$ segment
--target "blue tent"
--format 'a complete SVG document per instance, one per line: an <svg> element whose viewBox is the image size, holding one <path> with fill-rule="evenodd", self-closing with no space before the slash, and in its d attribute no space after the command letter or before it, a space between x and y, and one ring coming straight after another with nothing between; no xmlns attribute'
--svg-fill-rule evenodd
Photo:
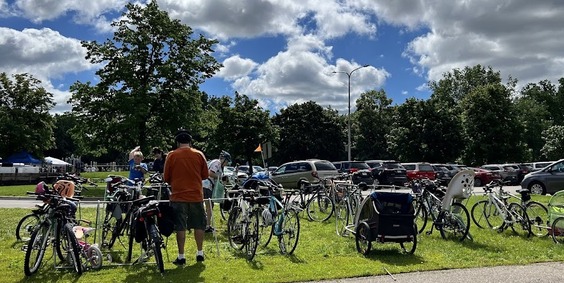
<svg viewBox="0 0 564 283"><path fill-rule="evenodd" d="M32 155L25 151L21 151L12 155L7 158L2 160L3 163L21 163L28 164L30 163L35 164L39 164L42 162L38 159L33 157Z"/></svg>

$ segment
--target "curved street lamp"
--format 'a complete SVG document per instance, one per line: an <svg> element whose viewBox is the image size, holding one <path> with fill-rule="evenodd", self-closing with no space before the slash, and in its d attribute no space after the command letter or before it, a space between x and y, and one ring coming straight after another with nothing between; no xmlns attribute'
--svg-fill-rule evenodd
<svg viewBox="0 0 564 283"><path fill-rule="evenodd" d="M347 75L348 77L348 114L347 118L348 122L348 141L347 145L348 157L348 161L351 161L351 121L350 117L351 107L351 75L356 71L362 68L368 67L371 66L367 64L356 68L349 72L341 71L333 71L333 73L343 73Z"/></svg>

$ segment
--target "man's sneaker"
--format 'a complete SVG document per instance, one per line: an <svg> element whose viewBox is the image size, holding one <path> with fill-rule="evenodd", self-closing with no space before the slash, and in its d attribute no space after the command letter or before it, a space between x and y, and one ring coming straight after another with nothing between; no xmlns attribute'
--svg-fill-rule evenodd
<svg viewBox="0 0 564 283"><path fill-rule="evenodd" d="M180 265L184 265L186 264L186 260L185 258L179 259L181 258L178 258L174 260L173 263L174 264L180 266Z"/></svg>
<svg viewBox="0 0 564 283"><path fill-rule="evenodd" d="M213 233L214 232L214 228L210 226L208 226L205 230L206 233Z"/></svg>
<svg viewBox="0 0 564 283"><path fill-rule="evenodd" d="M204 260L204 255L196 255L196 261L199 262L203 262Z"/></svg>

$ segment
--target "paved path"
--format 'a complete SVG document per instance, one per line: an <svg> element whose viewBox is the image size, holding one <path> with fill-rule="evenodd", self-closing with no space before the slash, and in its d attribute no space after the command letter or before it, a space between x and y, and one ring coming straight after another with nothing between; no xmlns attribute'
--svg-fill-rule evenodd
<svg viewBox="0 0 564 283"><path fill-rule="evenodd" d="M457 269L433 271L417 272L376 276L371 277L351 278L337 280L321 281L317 281L320 283L332 283L336 282L345 283L366 283L370 282L389 283L398 283L402 282L417 283L426 283L430 282L435 283L487 283L510 282L529 283L533 282L546 283L559 283L564 282L564 263L560 262L552 262L548 263L541 263L526 265L504 266L479 268Z"/></svg>

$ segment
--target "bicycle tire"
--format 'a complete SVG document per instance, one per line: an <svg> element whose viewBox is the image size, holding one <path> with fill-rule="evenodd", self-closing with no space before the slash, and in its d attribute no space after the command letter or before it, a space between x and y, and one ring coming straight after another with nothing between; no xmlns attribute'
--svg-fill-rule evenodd
<svg viewBox="0 0 564 283"><path fill-rule="evenodd" d="M86 254L86 260L89 264L90 268L94 270L98 270L102 267L103 263L103 255L101 251L97 246L93 245L92 245L87 249Z"/></svg>
<svg viewBox="0 0 564 283"><path fill-rule="evenodd" d="M126 258L125 262L131 262L133 250L133 246L135 239L134 240L135 236L136 229L134 225L131 227L129 227L128 234L128 242Z"/></svg>
<svg viewBox="0 0 564 283"><path fill-rule="evenodd" d="M472 219L476 226L482 229L487 228L485 227L489 228L489 223L487 219L486 208L488 204L488 200L480 200L473 205L471 209L471 215Z"/></svg>
<svg viewBox="0 0 564 283"><path fill-rule="evenodd" d="M465 206L459 203L453 203L448 211L444 211L440 214L438 222L441 224L439 230L441 235L443 239L447 240L452 238L459 241L463 241L466 239L469 232L470 224L470 216Z"/></svg>
<svg viewBox="0 0 564 283"><path fill-rule="evenodd" d="M102 246L111 249L113 246L120 232L120 228L122 224L123 219L117 219L110 213L108 212L102 225Z"/></svg>
<svg viewBox="0 0 564 283"><path fill-rule="evenodd" d="M15 234L16 236L16 240L19 241L25 241L29 240L31 236L31 232L33 231L33 227L40 223L40 218L34 213L30 213L21 218L17 225Z"/></svg>
<svg viewBox="0 0 564 283"><path fill-rule="evenodd" d="M325 195L316 194L314 197L309 200L306 206L307 215L310 221L322 222L330 219L334 211L334 204L331 198Z"/></svg>
<svg viewBox="0 0 564 283"><path fill-rule="evenodd" d="M24 272L26 276L30 276L37 272L40 267L48 245L51 231L49 224L43 223L35 229L32 233L26 249L26 252L24 262ZM37 252L37 254L34 253Z"/></svg>
<svg viewBox="0 0 564 283"><path fill-rule="evenodd" d="M284 219L283 220L281 230L282 234L278 236L280 252L288 255L293 254L297 246L299 240L300 228L300 223L298 213L295 209L286 209L283 214Z"/></svg>
<svg viewBox="0 0 564 283"><path fill-rule="evenodd" d="M526 204L525 208L531 224L531 230L532 234L538 237L543 237L549 235L548 224L548 208L541 203L534 201L530 201Z"/></svg>
<svg viewBox="0 0 564 283"><path fill-rule="evenodd" d="M267 247L270 242L271 239L273 234L273 225L271 224L267 224L262 216L263 215L259 215L259 246L263 247Z"/></svg>
<svg viewBox="0 0 564 283"><path fill-rule="evenodd" d="M258 238L259 228L258 211L255 210L249 213L249 222L246 227L245 238L246 236L245 243L245 251L247 261L252 261L255 257L258 244L259 240Z"/></svg>
<svg viewBox="0 0 564 283"><path fill-rule="evenodd" d="M552 238L555 243L560 244L564 244L564 217L557 217L553 222L551 226L551 230L550 233Z"/></svg>
<svg viewBox="0 0 564 283"><path fill-rule="evenodd" d="M517 203L509 203L508 210L511 215L511 219L516 221L512 223L511 228L515 234L523 234L523 236L528 237L533 233L531 232L530 221L525 209L523 206Z"/></svg>
<svg viewBox="0 0 564 283"><path fill-rule="evenodd" d="M350 214L347 202L343 199L340 200L335 206L336 229L336 231L337 235L342 236L346 236L347 234L346 226L348 225L349 221Z"/></svg>
<svg viewBox="0 0 564 283"><path fill-rule="evenodd" d="M66 222L65 225L59 224L56 225L57 229L58 228L55 232L55 238L54 245L57 256L58 257L60 261L65 261L68 259L67 255L68 255L69 239L65 229L66 229ZM58 223L62 223L62 220L57 220ZM74 233L73 236L74 238Z"/></svg>
<svg viewBox="0 0 564 283"><path fill-rule="evenodd" d="M239 207L234 207L231 212L228 219L227 226L227 233L230 245L235 249L240 250L244 247L243 243L242 232L242 209Z"/></svg>
<svg viewBox="0 0 564 283"><path fill-rule="evenodd" d="M157 228L155 224L153 222L149 227L149 234L151 238L151 245L154 253L155 259L156 264L160 273L162 274L165 272L163 259L162 252L162 240L160 236Z"/></svg>
<svg viewBox="0 0 564 283"><path fill-rule="evenodd" d="M425 205L419 201L417 201L417 208L415 214L415 222L417 226L418 228L419 226L417 233L420 234L423 232L426 227L429 215L428 213Z"/></svg>
<svg viewBox="0 0 564 283"><path fill-rule="evenodd" d="M74 234L73 229L74 224L70 223L66 223L64 227L64 232L67 241L66 243L67 245L66 250L69 254L69 258L74 269L77 274L82 274L82 266L80 254L80 246L77 239Z"/></svg>
<svg viewBox="0 0 564 283"><path fill-rule="evenodd" d="M494 203L489 202L485 205L484 210L484 214L486 218L488 225L491 229L496 230L499 232L503 231L506 227L505 220L496 207ZM500 204L500 206L502 205L504 204Z"/></svg>
<svg viewBox="0 0 564 283"><path fill-rule="evenodd" d="M361 221L357 226L355 230L355 245L358 252L366 256L370 253L372 245L372 239L371 230L368 224L364 221Z"/></svg>

